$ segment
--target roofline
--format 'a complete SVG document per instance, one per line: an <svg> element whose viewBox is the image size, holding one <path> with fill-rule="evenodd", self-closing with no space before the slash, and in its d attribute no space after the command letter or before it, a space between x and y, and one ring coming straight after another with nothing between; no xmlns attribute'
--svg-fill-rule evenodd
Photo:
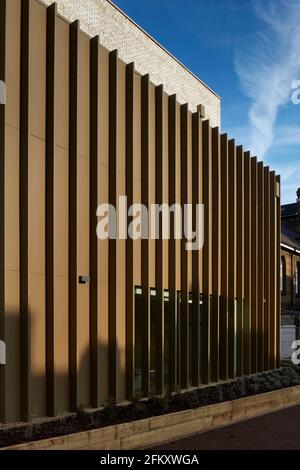
<svg viewBox="0 0 300 470"><path fill-rule="evenodd" d="M296 247L292 247L284 243L281 243L281 248L287 249L291 251L300 255L300 250L295 248Z"/></svg>
<svg viewBox="0 0 300 470"><path fill-rule="evenodd" d="M131 18L120 8L111 1L113 0L105 0L112 6L136 27L142 32L153 42L161 49L166 53L182 67L198 81L212 93L221 101L222 101L221 97L197 76L186 66L181 62L171 53L165 48L155 39L146 31Z"/></svg>

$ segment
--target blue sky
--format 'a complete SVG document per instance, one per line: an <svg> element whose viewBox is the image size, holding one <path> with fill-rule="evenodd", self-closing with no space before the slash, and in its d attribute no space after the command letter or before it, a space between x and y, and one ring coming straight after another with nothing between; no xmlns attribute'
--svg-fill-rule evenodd
<svg viewBox="0 0 300 470"><path fill-rule="evenodd" d="M226 132L268 165L282 175L282 203L294 202L296 189L300 186L300 105L293 104L291 100L293 80L300 80L300 0L135 0L113 0L119 7L222 97L222 132Z"/></svg>

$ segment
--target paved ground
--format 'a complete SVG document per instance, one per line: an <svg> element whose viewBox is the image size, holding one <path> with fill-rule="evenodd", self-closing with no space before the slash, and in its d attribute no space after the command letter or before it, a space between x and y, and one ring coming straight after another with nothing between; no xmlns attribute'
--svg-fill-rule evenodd
<svg viewBox="0 0 300 470"><path fill-rule="evenodd" d="M152 448L158 450L300 450L300 406L297 406L239 423L223 428L212 430L205 433L201 433L190 437Z"/></svg>

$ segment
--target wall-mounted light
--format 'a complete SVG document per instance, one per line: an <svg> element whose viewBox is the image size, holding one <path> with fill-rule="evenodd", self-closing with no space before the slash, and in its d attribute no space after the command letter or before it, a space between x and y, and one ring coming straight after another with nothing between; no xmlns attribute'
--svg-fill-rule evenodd
<svg viewBox="0 0 300 470"><path fill-rule="evenodd" d="M91 278L88 276L79 276L79 284L89 284L91 282Z"/></svg>

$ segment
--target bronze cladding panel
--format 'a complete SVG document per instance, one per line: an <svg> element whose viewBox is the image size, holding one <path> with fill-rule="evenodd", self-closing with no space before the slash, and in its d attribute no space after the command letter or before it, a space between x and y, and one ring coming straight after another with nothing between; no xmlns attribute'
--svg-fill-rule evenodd
<svg viewBox="0 0 300 470"><path fill-rule="evenodd" d="M211 322L211 380L216 383L219 379L219 323L220 287L220 235L221 231L220 218L220 200L221 196L220 185L220 159L221 145L219 129L214 127L211 132L212 132L212 180L214 183L214 188L212 192L212 299Z"/></svg>
<svg viewBox="0 0 300 470"><path fill-rule="evenodd" d="M257 296L258 290L258 246L257 242L258 232L258 225L257 221L258 211L258 193L257 162L257 158L253 157L251 159L251 369L252 373L256 373L258 369L258 300Z"/></svg>
<svg viewBox="0 0 300 470"><path fill-rule="evenodd" d="M276 367L276 322L277 324L276 317L277 313L276 308L276 274L277 276L276 267L276 258L277 254L276 239L277 235L276 214L276 179L275 172L271 171L270 174L270 367L272 368Z"/></svg>
<svg viewBox="0 0 300 470"><path fill-rule="evenodd" d="M236 346L236 296L237 275L236 270L236 246L237 230L236 207L236 148L234 140L229 140L228 145L228 159L229 197L228 217L229 229L229 241L228 264L229 273L228 274L229 285L228 294L228 375L230 378L234 378L236 372L235 368Z"/></svg>
<svg viewBox="0 0 300 470"><path fill-rule="evenodd" d="M280 328L281 324L280 320L281 316L281 303L280 280L280 252L281 230L281 178L278 174L276 177L276 298L275 302L276 308L275 316L276 320L276 332L275 363L276 367L280 367L280 358L281 360L280 351Z"/></svg>
<svg viewBox="0 0 300 470"><path fill-rule="evenodd" d="M265 304L264 285L264 226L265 222L264 207L264 170L263 163L259 161L258 166L258 293L257 291L258 297L258 371L264 371L264 308Z"/></svg>
<svg viewBox="0 0 300 470"><path fill-rule="evenodd" d="M192 386L199 386L201 379L201 351L200 298L199 294L202 290L201 282L202 278L201 272L202 268L202 249L192 251L192 311L190 312L192 329L192 336L190 339L192 346L191 366L192 372ZM193 214L193 222L196 223L196 204L202 204L202 150L201 146L202 132L202 124L199 113L197 112L192 115L192 192ZM200 230L202 230L203 226L199 226Z"/></svg>
<svg viewBox="0 0 300 470"><path fill-rule="evenodd" d="M250 152L245 152L244 155L244 326L244 338L243 342L244 350L244 356L243 367L245 375L251 373L251 161Z"/></svg>
<svg viewBox="0 0 300 470"><path fill-rule="evenodd" d="M202 383L209 383L211 376L211 349L210 345L211 337L211 306L212 284L212 267L211 263L212 257L212 177L212 162L211 129L208 121L204 121L202 125L202 142L203 164L203 192L204 214L205 223L204 228L203 267L203 271L202 275L203 281L203 295L202 318Z"/></svg>
<svg viewBox="0 0 300 470"><path fill-rule="evenodd" d="M269 369L270 367L270 174L269 169L267 166L264 170L264 301L265 299L264 306L264 368Z"/></svg>
<svg viewBox="0 0 300 470"><path fill-rule="evenodd" d="M227 134L221 134L221 174L220 178L221 206L220 208L221 212L221 246L220 250L221 274L220 316L219 335L220 340L219 349L219 367L220 379L227 380L228 376L228 295L228 289L229 285L228 280L228 253L229 241L228 204L229 200L228 195L229 184L228 163L228 139Z"/></svg>
<svg viewBox="0 0 300 470"><path fill-rule="evenodd" d="M183 234L181 244L181 288L180 311L180 347L181 359L180 368L181 372L180 383L181 387L185 389L188 385L188 362L189 340L189 289L188 274L189 270L188 261L189 260L188 253L186 249L186 243L187 241ZM188 108L186 104L181 106L181 130L180 134L181 138L181 199L182 214L185 206L188 202L188 166L189 162L188 157ZM184 224L184 216L181 221ZM183 226L183 233L184 235L184 225Z"/></svg>
<svg viewBox="0 0 300 470"><path fill-rule="evenodd" d="M236 150L236 156L237 160L236 164L237 176L237 199L236 203L237 213L237 237L236 241L237 245L236 264L237 277L236 282L237 282L236 289L237 287L236 295L237 299L236 308L236 333L237 337L236 342L236 372L237 376L243 376L244 352L244 238L244 178L244 154L242 146L238 146Z"/></svg>

